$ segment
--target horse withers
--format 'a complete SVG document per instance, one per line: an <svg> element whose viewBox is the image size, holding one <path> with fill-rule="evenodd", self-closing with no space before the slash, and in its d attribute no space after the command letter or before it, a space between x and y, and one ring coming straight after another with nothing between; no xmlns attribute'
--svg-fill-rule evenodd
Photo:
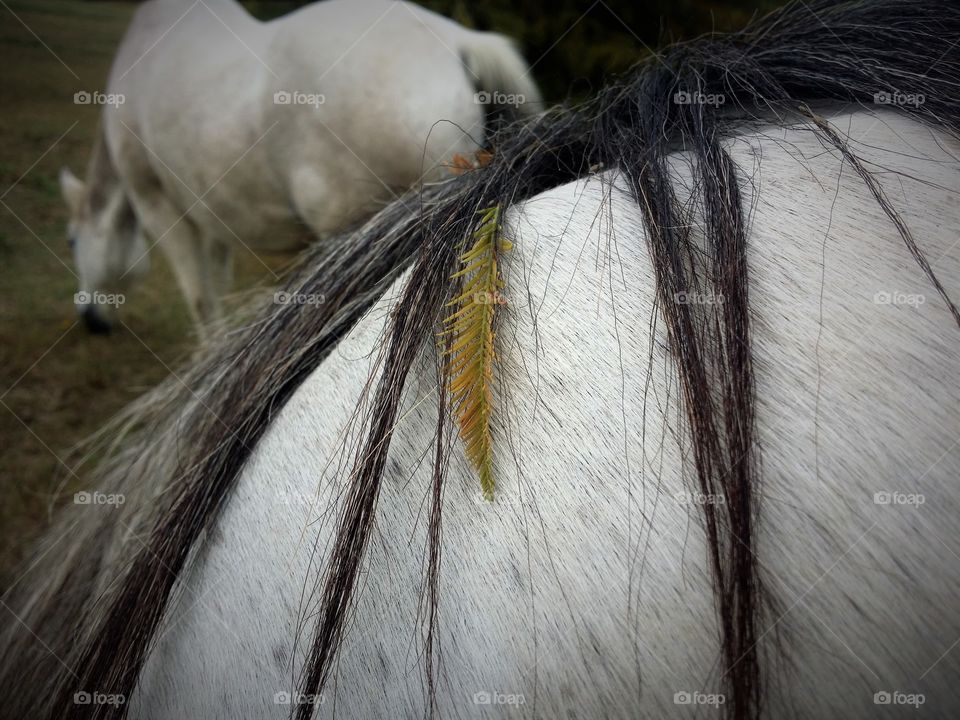
<svg viewBox="0 0 960 720"><path fill-rule="evenodd" d="M221 297L231 284L232 255L238 246L251 252L288 252L356 223L419 181L436 179L452 156L473 154L485 141L485 122L492 112L524 115L540 107L540 97L526 64L507 37L474 31L410 3L377 0L322 2L269 22L258 22L234 0L151 0L138 9L115 57L103 101L101 129L84 182L65 169L60 182L70 213L70 232L79 282L76 304L91 330L104 331L125 289L146 270L148 251L159 245L169 261L202 336L205 324L221 316Z"/></svg>

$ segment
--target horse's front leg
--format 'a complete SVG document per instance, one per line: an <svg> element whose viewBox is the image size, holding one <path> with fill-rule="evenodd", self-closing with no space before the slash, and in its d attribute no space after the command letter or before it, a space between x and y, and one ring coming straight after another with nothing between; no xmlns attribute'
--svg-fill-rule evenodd
<svg viewBox="0 0 960 720"><path fill-rule="evenodd" d="M131 173L131 202L144 230L154 244L161 248L185 297L189 311L202 342L210 336L210 323L222 316L220 298L214 285L213 259L210 249L211 241L205 238L194 221L163 192L162 185L151 171L144 171Z"/></svg>
<svg viewBox="0 0 960 720"><path fill-rule="evenodd" d="M194 224L184 217L159 242L168 260L186 301L200 340L205 341L210 336L212 325L222 318L222 303L218 292L216 279L219 274L215 268L209 241L201 237Z"/></svg>
<svg viewBox="0 0 960 720"><path fill-rule="evenodd" d="M207 250L213 281L213 289L217 299L216 312L220 312L222 308L222 299L231 290L233 281L233 257L234 247L232 243L212 240L208 242ZM217 315L214 319L219 320L221 316Z"/></svg>
<svg viewBox="0 0 960 720"><path fill-rule="evenodd" d="M222 316L221 302L216 290L214 280L213 264L208 245L190 219L185 217L177 218L168 213L152 213L144 223L169 262L170 267L184 296L199 337L203 341L210 336L210 325Z"/></svg>

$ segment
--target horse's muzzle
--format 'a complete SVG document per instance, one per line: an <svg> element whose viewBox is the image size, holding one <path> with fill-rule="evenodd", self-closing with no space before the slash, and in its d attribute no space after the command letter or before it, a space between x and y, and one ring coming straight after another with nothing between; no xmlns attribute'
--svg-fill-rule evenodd
<svg viewBox="0 0 960 720"><path fill-rule="evenodd" d="M81 316L89 332L93 334L102 335L110 334L111 330L111 325L102 315L94 305L87 305L81 311Z"/></svg>

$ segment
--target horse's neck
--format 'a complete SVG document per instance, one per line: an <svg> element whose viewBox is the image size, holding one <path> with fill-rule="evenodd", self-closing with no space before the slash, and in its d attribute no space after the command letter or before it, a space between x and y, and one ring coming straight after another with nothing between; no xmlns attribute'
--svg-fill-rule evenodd
<svg viewBox="0 0 960 720"><path fill-rule="evenodd" d="M137 221L133 208L124 189L119 175L113 162L101 127L93 148L86 175L86 184L91 210L95 213L107 213L111 215L111 221L115 227Z"/></svg>
<svg viewBox="0 0 960 720"><path fill-rule="evenodd" d="M86 174L86 185L91 195L92 204L97 205L98 200L105 197L120 186L120 179L115 166L110 156L102 123L93 147Z"/></svg>

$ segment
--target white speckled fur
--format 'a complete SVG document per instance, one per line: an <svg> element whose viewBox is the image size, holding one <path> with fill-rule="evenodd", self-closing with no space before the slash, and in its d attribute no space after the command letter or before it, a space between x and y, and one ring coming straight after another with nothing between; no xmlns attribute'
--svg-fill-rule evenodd
<svg viewBox="0 0 960 720"><path fill-rule="evenodd" d="M508 223L516 247L507 264L509 306L500 339L504 380L497 392L504 425L497 433L499 487L495 504L481 504L476 479L456 446L444 502L440 613L442 661L437 697L443 717L650 718L709 716L717 710L674 704L676 692L717 692L719 645L698 508L677 502L685 488L680 459L689 444L681 419L676 377L661 334L651 337L654 283L639 210L618 179L610 175L556 188L512 209ZM770 129L729 142L753 207L749 251L763 485L758 561L773 604L760 625L767 666L769 718L957 717L960 712L960 612L960 522L956 508L960 492L960 331L854 170L804 129ZM183 595L131 701L134 718L283 718L290 710L273 697L292 688L290 656L304 587L310 588L325 556L337 507L340 447L401 281L290 400L255 452L213 536L185 581ZM422 579L430 448L436 409L433 375L427 361L410 384L381 495L378 520L353 621L332 683L315 716L421 718L424 696L417 611ZM952 297L960 299L960 167L952 141L898 115L883 112L833 117L863 158L891 171L880 178ZM922 708L874 705L880 690L925 694ZM920 507L874 503L875 492L923 493ZM877 292L924 295L920 305L876 303ZM684 156L674 156L679 184L691 175ZM314 626L310 621L301 639L297 668ZM494 705L474 701L477 692L494 694Z"/></svg>

